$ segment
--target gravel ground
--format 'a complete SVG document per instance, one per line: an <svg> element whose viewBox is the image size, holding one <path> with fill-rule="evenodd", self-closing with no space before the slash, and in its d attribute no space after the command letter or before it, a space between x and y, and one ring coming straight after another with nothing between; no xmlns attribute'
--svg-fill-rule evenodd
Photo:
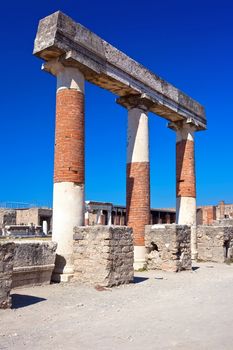
<svg viewBox="0 0 233 350"><path fill-rule="evenodd" d="M233 350L233 267L223 264L201 263L196 265L194 271L174 274L158 271L137 273L134 284L119 287L103 291L99 291L92 287L81 286L77 284L58 284L13 290L13 310L0 310L0 349L57 349L100 350L111 349L147 349L214 350Z"/></svg>

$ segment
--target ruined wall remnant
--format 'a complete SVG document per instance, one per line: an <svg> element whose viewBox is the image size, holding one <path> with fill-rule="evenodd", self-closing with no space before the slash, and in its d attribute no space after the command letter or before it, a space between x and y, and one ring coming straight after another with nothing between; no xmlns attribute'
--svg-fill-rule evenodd
<svg viewBox="0 0 233 350"><path fill-rule="evenodd" d="M11 306L11 300L10 293L12 285L12 273L13 269L14 249L14 243L12 242L6 242L2 241L1 243L0 241L0 309L10 308Z"/></svg>
<svg viewBox="0 0 233 350"><path fill-rule="evenodd" d="M36 208L29 208L17 209L16 212L16 224L19 225L30 225L31 223L36 226L41 225L42 227L43 221L47 221L49 231L52 227L52 209L48 208L38 208L34 207Z"/></svg>
<svg viewBox="0 0 233 350"><path fill-rule="evenodd" d="M75 228L74 241L74 279L82 283L112 287L113 286L132 282L134 274L133 265L133 242L132 229L127 227L119 226L105 226L97 225L99 226L79 227Z"/></svg>
<svg viewBox="0 0 233 350"><path fill-rule="evenodd" d="M146 226L145 231L145 244L147 251L147 268L152 270L155 269L160 269L166 271L170 271L177 272L183 270L187 270L191 269L192 265L191 260L191 230L190 226L184 225L166 224L168 225L160 225Z"/></svg>
<svg viewBox="0 0 233 350"><path fill-rule="evenodd" d="M228 260L233 258L233 226L209 226L201 225L197 227L197 235L198 255L198 259L205 261L210 261L222 263Z"/></svg>
<svg viewBox="0 0 233 350"><path fill-rule="evenodd" d="M38 225L38 208L25 208L21 209L17 209L16 214L17 212L16 220L16 224L21 225L30 225L32 222L34 225Z"/></svg>
<svg viewBox="0 0 233 350"><path fill-rule="evenodd" d="M216 206L210 205L208 206L204 206L197 208L197 225L209 225L213 224L213 223L216 219Z"/></svg>
<svg viewBox="0 0 233 350"><path fill-rule="evenodd" d="M5 234L4 229L5 226L8 225L12 225L16 224L16 211L13 209L4 208L0 208L0 235L4 235Z"/></svg>
<svg viewBox="0 0 233 350"><path fill-rule="evenodd" d="M15 244L14 261L13 276L13 287L20 287L32 285L49 284L51 280L51 275L54 268L55 257L56 249L56 243L51 241L20 239L20 240L15 239Z"/></svg>

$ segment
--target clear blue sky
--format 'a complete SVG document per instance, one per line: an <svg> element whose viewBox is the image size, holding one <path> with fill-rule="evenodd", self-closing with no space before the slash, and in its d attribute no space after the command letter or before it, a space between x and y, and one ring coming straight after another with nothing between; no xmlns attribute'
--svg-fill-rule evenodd
<svg viewBox="0 0 233 350"><path fill-rule="evenodd" d="M161 1L147 0L142 1L134 0L103 1L87 0L52 0L28 1L9 0L1 2L1 18L0 22L1 50L1 135L0 139L1 161L0 184L0 201L37 202L43 204L52 203L52 190L55 108L55 78L41 71L41 60L32 56L33 44L39 19L60 10L93 31L112 44L200 102L205 106L208 120L208 131L196 133L196 158L197 196L198 204L214 204L223 199L228 203L233 203L233 126L232 122L233 114L233 44L233 4L232 0L217 1L213 0L165 0ZM116 104L114 95L88 83L86 87L86 199L114 202L120 204L125 204L126 126L127 111ZM150 113L151 202L153 207L168 207L175 206L175 133L166 128L166 121Z"/></svg>

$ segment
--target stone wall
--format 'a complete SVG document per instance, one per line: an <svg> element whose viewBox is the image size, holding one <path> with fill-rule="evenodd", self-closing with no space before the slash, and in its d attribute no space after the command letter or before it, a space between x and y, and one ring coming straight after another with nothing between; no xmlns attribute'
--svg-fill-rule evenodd
<svg viewBox="0 0 233 350"><path fill-rule="evenodd" d="M183 270L189 270L192 268L191 255L191 227L184 225L167 224L165 225L160 225L146 226L145 231L145 244L147 252L147 267L149 270L160 269L166 271L170 271L177 272Z"/></svg>
<svg viewBox="0 0 233 350"><path fill-rule="evenodd" d="M221 201L216 208L216 210L217 216L216 214L217 220L220 220L225 218L229 218L233 219L233 204L225 204L225 202L223 201Z"/></svg>
<svg viewBox="0 0 233 350"><path fill-rule="evenodd" d="M16 211L12 209L2 208L0 208L0 235L2 232L2 228L6 227L4 226L7 225L12 225L16 224Z"/></svg>
<svg viewBox="0 0 233 350"><path fill-rule="evenodd" d="M34 225L38 225L39 224L38 219L38 208L28 208L24 209L17 209L17 213L16 222L17 225L30 225L32 222Z"/></svg>
<svg viewBox="0 0 233 350"><path fill-rule="evenodd" d="M214 223L215 225L228 226L233 226L233 219L227 218L225 219L220 219L215 221Z"/></svg>
<svg viewBox="0 0 233 350"><path fill-rule="evenodd" d="M132 229L124 226L103 226L99 225L97 226L81 227L75 228L74 241L74 264L75 268L74 279L82 283L111 287L113 286L132 282L134 274L133 265L133 242Z"/></svg>
<svg viewBox="0 0 233 350"><path fill-rule="evenodd" d="M213 224L214 220L216 220L216 207L214 206L202 206L197 209L197 224L200 225L208 225Z"/></svg>
<svg viewBox="0 0 233 350"><path fill-rule="evenodd" d="M51 280L52 270L53 272L54 267L56 251L56 243L51 241L20 239L14 240L15 244L14 262L13 275L13 287L20 287L32 285L49 284Z"/></svg>
<svg viewBox="0 0 233 350"><path fill-rule="evenodd" d="M4 241L0 242L0 309L5 308L10 308L11 306L11 300L10 293L12 285L12 273L13 269L14 251L14 244L13 242L9 242L5 243Z"/></svg>
<svg viewBox="0 0 233 350"><path fill-rule="evenodd" d="M209 226L201 225L197 227L197 234L198 256L198 260L218 262L221 263L233 258L233 226Z"/></svg>

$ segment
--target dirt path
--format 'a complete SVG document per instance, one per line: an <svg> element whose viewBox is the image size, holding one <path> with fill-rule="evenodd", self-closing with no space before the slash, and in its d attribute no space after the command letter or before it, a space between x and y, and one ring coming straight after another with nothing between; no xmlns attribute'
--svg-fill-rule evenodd
<svg viewBox="0 0 233 350"><path fill-rule="evenodd" d="M15 309L11 310L0 311L0 349L44 349L68 350L73 349L83 350L102 349L124 349L131 350L144 349L215 350L233 350L233 267L224 264L202 263L195 271L176 274L158 271L138 273L136 279L136 283L106 291L98 291L90 287L80 286L76 284L62 285L54 285L16 290L12 291Z"/></svg>

